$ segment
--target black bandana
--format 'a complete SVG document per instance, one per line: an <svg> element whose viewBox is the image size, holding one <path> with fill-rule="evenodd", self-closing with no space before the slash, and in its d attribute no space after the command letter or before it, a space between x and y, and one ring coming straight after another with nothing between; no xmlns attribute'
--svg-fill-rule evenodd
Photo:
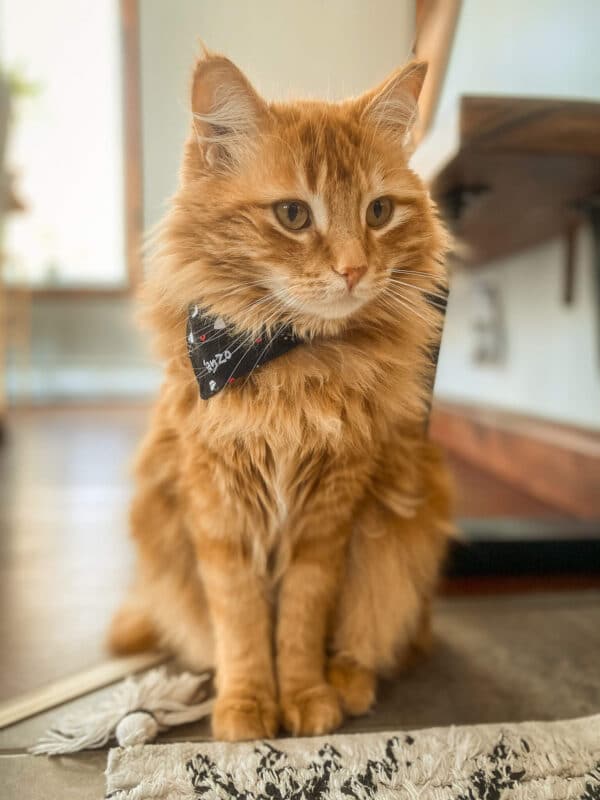
<svg viewBox="0 0 600 800"><path fill-rule="evenodd" d="M282 326L270 335L265 333L252 339L247 332L240 333L221 318L210 315L195 305L189 308L187 327L187 343L189 355L196 378L198 382L202 399L207 400L222 390L225 386L250 373L258 367L280 356L299 345L303 341L296 337L289 326Z"/></svg>

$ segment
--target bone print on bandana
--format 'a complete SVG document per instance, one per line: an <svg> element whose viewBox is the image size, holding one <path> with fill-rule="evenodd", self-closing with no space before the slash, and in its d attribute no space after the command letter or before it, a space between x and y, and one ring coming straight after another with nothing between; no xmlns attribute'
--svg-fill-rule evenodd
<svg viewBox="0 0 600 800"><path fill-rule="evenodd" d="M198 382L202 399L208 400L237 379L247 375L262 365L282 355L301 344L301 340L296 337L289 326L283 326L271 335L264 333L253 339L246 333L240 332L225 322L222 318L211 315L194 305L189 308L187 326L187 346L194 373Z"/></svg>

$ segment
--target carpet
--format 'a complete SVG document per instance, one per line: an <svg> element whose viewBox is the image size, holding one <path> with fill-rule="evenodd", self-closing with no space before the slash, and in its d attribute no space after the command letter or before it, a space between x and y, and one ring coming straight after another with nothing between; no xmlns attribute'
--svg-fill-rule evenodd
<svg viewBox="0 0 600 800"><path fill-rule="evenodd" d="M338 735L309 739L287 739L239 744L210 742L151 745L111 749L108 760L106 797L112 800L223 800L230 798L241 800L308 800L392 798L416 800L600 800L600 715L567 721L514 723L427 729L421 731Z"/></svg>

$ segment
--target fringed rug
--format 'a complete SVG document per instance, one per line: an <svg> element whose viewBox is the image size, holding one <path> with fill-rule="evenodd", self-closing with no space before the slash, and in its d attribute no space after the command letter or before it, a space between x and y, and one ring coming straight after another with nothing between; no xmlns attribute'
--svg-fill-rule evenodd
<svg viewBox="0 0 600 800"><path fill-rule="evenodd" d="M106 797L112 800L227 800L329 800L369 800L373 798L423 800L600 800L600 715L592 717L560 722L504 724L427 729L422 731L329 736L315 739L289 739L239 744L209 743L187 743L164 745L145 745L109 751Z"/></svg>

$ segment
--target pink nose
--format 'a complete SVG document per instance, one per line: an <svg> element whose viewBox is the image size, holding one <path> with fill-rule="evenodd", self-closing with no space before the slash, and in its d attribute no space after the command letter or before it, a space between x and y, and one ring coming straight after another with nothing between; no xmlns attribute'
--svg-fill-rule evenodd
<svg viewBox="0 0 600 800"><path fill-rule="evenodd" d="M336 268L335 271L343 277L345 278L348 289L350 292L357 285L367 271L367 267L363 265L361 266L347 266Z"/></svg>

